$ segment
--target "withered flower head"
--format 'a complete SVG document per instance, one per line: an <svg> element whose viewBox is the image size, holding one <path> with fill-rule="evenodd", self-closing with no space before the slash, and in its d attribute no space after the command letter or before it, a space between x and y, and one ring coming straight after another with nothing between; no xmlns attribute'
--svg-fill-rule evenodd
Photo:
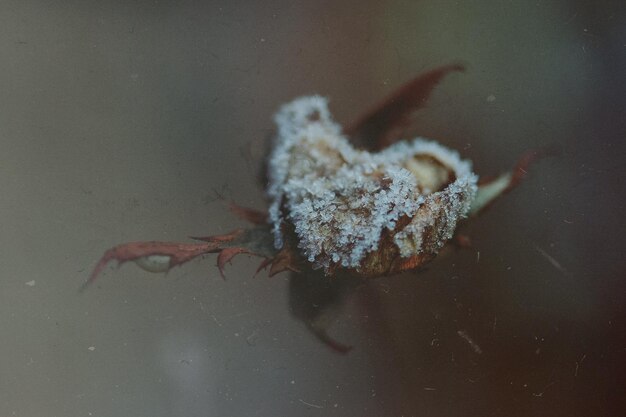
<svg viewBox="0 0 626 417"><path fill-rule="evenodd" d="M512 171L479 183L469 161L461 160L458 153L434 142L418 138L410 141L399 141L399 130L406 125L412 112L422 107L435 86L447 73L464 69L458 65L448 65L422 74L406 84L343 130L332 119L325 99L319 96L303 97L283 106L276 115L277 133L268 161L268 181L269 213L231 205L232 212L253 225L222 235L192 238L201 242L190 243L146 241L123 243L106 251L81 289L87 288L112 260L121 263L131 261L151 272L165 271L208 253L217 253L217 265L222 276L225 265L239 254L250 254L264 258L257 271L269 267L269 276L287 270L295 272L290 278L290 298L294 315L301 319L318 338L338 352L347 352L350 347L337 342L327 334L328 314L365 278L377 277L418 268L431 261L454 234L460 220L467 216L474 216L521 181L530 163L544 152L532 151L522 156ZM358 141L362 149L353 146Z"/></svg>
<svg viewBox="0 0 626 417"><path fill-rule="evenodd" d="M165 271L208 253L218 253L217 264L222 275L224 267L234 256L245 253L265 258L259 269L270 266L270 275L287 270L302 272L311 267L332 275L339 271L354 277L377 277L420 267L434 258L439 250L455 233L459 220L476 214L519 183L531 162L543 153L535 151L523 155L514 170L478 184L469 161L461 160L457 153L434 142L421 139L398 141L398 129L407 124L410 115L422 106L438 82L450 72L464 70L460 65L448 65L420 75L403 86L342 131L341 127L332 120L325 99L318 96L300 98L282 107L275 117L278 130L269 161L269 214L232 205L232 211L254 225L227 234L195 238L199 243L144 241L124 243L107 250L82 288L89 286L111 260L120 263L133 261L148 271ZM359 140L366 149L356 149L350 141Z"/></svg>
<svg viewBox="0 0 626 417"><path fill-rule="evenodd" d="M282 107L275 117L278 131L273 150L269 159L269 218L272 223L276 249L282 249L287 233L294 233L298 248L315 269L322 268L329 275L340 267L361 276L379 276L417 267L430 260L453 234L458 221L467 214L477 189L477 176L471 171L471 163L460 159L458 154L434 142L421 139L398 142L376 153L355 149L342 134L341 127L333 121L324 98L313 96L298 99Z"/></svg>

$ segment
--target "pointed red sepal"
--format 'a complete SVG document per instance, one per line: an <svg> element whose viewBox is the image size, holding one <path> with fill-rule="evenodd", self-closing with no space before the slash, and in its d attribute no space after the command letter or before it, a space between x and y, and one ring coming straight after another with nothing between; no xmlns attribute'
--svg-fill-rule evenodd
<svg viewBox="0 0 626 417"><path fill-rule="evenodd" d="M372 108L347 127L344 131L347 135L361 141L367 149L377 150L385 148L397 140L398 130L408 124L411 114L423 106L436 86L445 76L454 71L464 71L464 67L459 64L446 65L421 74L398 89L377 105Z"/></svg>
<svg viewBox="0 0 626 417"><path fill-rule="evenodd" d="M556 147L552 146L553 147L546 147L528 150L520 157L511 172L512 174L511 180L505 192L507 192L516 187L526 176L530 165L545 157L554 156L558 155L559 151Z"/></svg>
<svg viewBox="0 0 626 417"><path fill-rule="evenodd" d="M240 218L249 222L255 225L260 225L267 224L268 216L266 212L260 211L258 210L240 206L232 202L228 205L231 212Z"/></svg>
<svg viewBox="0 0 626 417"><path fill-rule="evenodd" d="M301 272L300 266L301 261L298 255L292 250L288 247L285 247L278 252L271 260L269 275L271 277L281 272L288 271L299 273Z"/></svg>
<svg viewBox="0 0 626 417"><path fill-rule="evenodd" d="M237 247L230 248L226 248L221 251L218 255L217 261L217 265L221 276L225 279L224 269L225 265L231 261L236 255L244 253L249 253L245 248Z"/></svg>
<svg viewBox="0 0 626 417"><path fill-rule="evenodd" d="M528 173L530 165L544 157L557 155L559 151L553 147L546 147L527 151L520 157L512 170L496 177L482 177L478 184L478 189L476 195L469 212L469 217L477 215L483 212L501 197L519 185Z"/></svg>

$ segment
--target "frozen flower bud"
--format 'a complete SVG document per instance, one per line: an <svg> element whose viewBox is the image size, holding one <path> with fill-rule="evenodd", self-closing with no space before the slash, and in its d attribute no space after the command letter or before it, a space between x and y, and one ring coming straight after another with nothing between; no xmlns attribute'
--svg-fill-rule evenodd
<svg viewBox="0 0 626 417"><path fill-rule="evenodd" d="M355 149L341 133L341 128L331 118L325 98L313 96L298 99L282 107L275 118L278 128L277 138L269 160L269 186L267 191L270 199L269 219L272 224L276 248L281 249L292 232L303 257L329 274L340 268L364 276L380 276L418 267L431 260L453 234L458 221L467 214L477 189L477 176L471 171L471 163L460 159L458 153L431 141L418 139L396 143L377 153Z"/></svg>

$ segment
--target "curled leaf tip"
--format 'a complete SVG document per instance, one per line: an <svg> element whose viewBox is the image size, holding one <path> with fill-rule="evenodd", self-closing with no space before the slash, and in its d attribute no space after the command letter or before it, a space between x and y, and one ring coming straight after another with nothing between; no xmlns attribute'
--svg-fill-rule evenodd
<svg viewBox="0 0 626 417"><path fill-rule="evenodd" d="M89 277L78 289L78 293L83 293L93 284L103 271L106 266L113 260L118 260L118 262L123 262L119 260L118 251L119 245L106 251L100 259L92 271Z"/></svg>
<svg viewBox="0 0 626 417"><path fill-rule="evenodd" d="M353 348L353 346L347 345L337 341L333 338L324 330L311 326L311 330L316 337L323 343L334 351L341 354L346 354L350 352Z"/></svg>
<svg viewBox="0 0 626 417"><path fill-rule="evenodd" d="M530 165L545 157L556 156L560 153L560 149L555 146L549 146L529 150L524 153L518 160L512 171L512 177L509 186L509 190L517 186L527 175Z"/></svg>

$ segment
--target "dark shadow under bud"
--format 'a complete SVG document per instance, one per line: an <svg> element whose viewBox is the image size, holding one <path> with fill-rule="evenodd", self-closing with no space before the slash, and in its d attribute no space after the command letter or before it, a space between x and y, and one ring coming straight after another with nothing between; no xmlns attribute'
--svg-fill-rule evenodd
<svg viewBox="0 0 626 417"><path fill-rule="evenodd" d="M291 274L289 284L289 302L292 315L302 321L315 335L319 339L334 350L341 353L346 353L352 348L336 341L329 336L327 332L344 305L347 298L357 287L364 283L363 279L352 276L326 276L323 271L319 270L298 274Z"/></svg>

